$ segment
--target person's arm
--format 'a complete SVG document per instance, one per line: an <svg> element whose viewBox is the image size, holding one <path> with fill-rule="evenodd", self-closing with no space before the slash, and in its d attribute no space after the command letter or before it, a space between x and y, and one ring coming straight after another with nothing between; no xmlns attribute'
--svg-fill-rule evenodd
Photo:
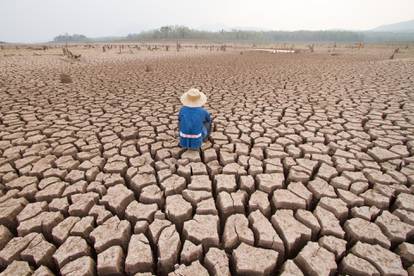
<svg viewBox="0 0 414 276"><path fill-rule="evenodd" d="M182 114L182 107L179 111L178 118L178 135L179 137L179 133L181 128L180 126Z"/></svg>
<svg viewBox="0 0 414 276"><path fill-rule="evenodd" d="M206 115L205 116L205 122L207 123L211 123L211 117L210 113L206 110L205 111Z"/></svg>
<svg viewBox="0 0 414 276"><path fill-rule="evenodd" d="M212 124L211 126L212 121L210 113L206 110L205 111L206 114L205 119L204 126L206 127L207 131L207 135L209 136L211 132Z"/></svg>

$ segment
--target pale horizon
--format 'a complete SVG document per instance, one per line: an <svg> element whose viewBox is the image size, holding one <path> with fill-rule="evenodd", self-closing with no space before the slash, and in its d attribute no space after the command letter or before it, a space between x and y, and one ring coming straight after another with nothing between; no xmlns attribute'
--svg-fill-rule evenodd
<svg viewBox="0 0 414 276"><path fill-rule="evenodd" d="M38 1L26 0L1 0L0 5L0 41L13 42L43 42L50 41L57 35L67 33L72 34L76 33L91 37L114 36L124 36L130 33L136 33L161 27L167 25L183 25L191 28L214 31L223 28L238 28L291 31L300 30L347 30L358 31L369 30L385 24L391 24L414 19L414 1L410 0L381 1L369 0L362 1L354 0L347 1L333 0L305 0L283 1L260 0L252 1L242 0L212 1L196 3L190 0L172 1L155 0L150 2L129 0L120 1L112 0L48 0Z"/></svg>

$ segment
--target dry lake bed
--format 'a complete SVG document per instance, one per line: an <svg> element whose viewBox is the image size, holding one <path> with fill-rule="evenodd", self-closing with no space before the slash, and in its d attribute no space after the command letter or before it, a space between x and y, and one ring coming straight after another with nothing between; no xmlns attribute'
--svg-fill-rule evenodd
<svg viewBox="0 0 414 276"><path fill-rule="evenodd" d="M414 46L403 48L391 59L393 46L369 45L362 49L339 47L335 50L315 47L315 52L277 53L231 49L220 51L206 47L150 51L145 48L94 48L81 45L68 49L81 56L78 61L62 56L62 48L40 49L6 48L0 51L0 268L1 275L325 275L414 275L414 91ZM200 88L208 97L207 107L214 120L213 132L200 151L186 151L177 146L177 114L180 107L179 96L191 87Z"/></svg>

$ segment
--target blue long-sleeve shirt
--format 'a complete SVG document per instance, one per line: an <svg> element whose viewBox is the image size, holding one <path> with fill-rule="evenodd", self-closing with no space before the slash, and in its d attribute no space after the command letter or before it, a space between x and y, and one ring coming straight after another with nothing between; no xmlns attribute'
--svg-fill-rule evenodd
<svg viewBox="0 0 414 276"><path fill-rule="evenodd" d="M203 139L207 136L207 127L210 127L211 119L210 115L204 108L200 107L191 107L183 106L179 112L179 120L180 142L180 146L186 148L197 149L201 147Z"/></svg>

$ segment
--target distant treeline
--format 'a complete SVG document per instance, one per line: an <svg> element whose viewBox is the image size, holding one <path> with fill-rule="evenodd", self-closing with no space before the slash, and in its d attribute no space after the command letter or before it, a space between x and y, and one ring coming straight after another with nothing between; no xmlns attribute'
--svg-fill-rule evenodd
<svg viewBox="0 0 414 276"><path fill-rule="evenodd" d="M233 30L224 30L216 32L196 30L183 26L163 26L161 28L134 34L130 34L125 37L118 37L113 39L93 38L87 38L86 36L77 34L71 35L66 34L55 37L53 42L86 42L119 41L143 41L166 40L197 40L215 42L249 42L253 43L292 42L398 42L407 42L414 41L414 33L392 33L365 31L366 32L343 31L255 31Z"/></svg>
<svg viewBox="0 0 414 276"><path fill-rule="evenodd" d="M66 33L66 34L61 35L57 36L53 39L53 42L59 43L63 43L80 42L93 42L93 39L91 39L85 36L86 35L76 34L70 35Z"/></svg>
<svg viewBox="0 0 414 276"><path fill-rule="evenodd" d="M136 34L130 34L125 38L132 41L141 40L155 40L162 39L166 40L170 39L174 40L178 39L189 39L213 41L223 42L224 41L271 42L293 41L297 42L302 41L335 41L339 42L350 41L360 41L364 38L358 33L347 31L275 31L254 31L232 30L231 31L223 30L218 32L202 31L193 29L183 26L165 26L155 30L147 31Z"/></svg>

